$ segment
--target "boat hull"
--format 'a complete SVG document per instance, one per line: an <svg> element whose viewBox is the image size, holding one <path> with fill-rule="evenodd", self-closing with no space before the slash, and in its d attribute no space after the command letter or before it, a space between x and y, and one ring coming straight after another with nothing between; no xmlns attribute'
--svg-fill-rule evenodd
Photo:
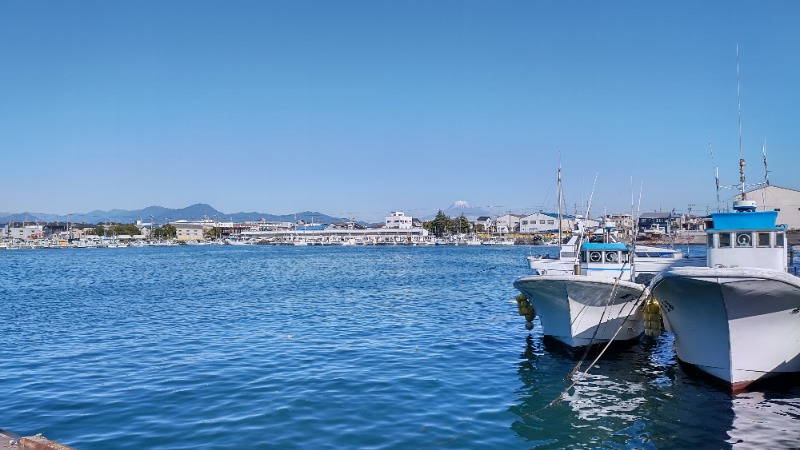
<svg viewBox="0 0 800 450"><path fill-rule="evenodd" d="M551 337L572 349L607 343L611 340L620 341L638 339L644 330L642 308L646 287L640 284L607 278L597 278L578 275L535 275L521 277L514 282L514 287L527 296L542 324L544 335Z"/></svg>
<svg viewBox="0 0 800 450"><path fill-rule="evenodd" d="M653 279L651 290L660 303L665 324L675 336L676 350L679 359L722 381L734 391L742 390L753 382L784 373L800 372L800 279L779 271L764 269L730 268L675 268L663 272Z"/></svg>

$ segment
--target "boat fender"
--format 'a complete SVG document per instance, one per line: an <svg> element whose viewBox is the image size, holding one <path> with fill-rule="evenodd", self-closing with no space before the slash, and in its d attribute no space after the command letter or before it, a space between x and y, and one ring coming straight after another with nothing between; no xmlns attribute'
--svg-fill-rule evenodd
<svg viewBox="0 0 800 450"><path fill-rule="evenodd" d="M653 297L649 297L643 309L644 327L644 331L646 336L655 338L661 335L662 331L661 314L659 302Z"/></svg>
<svg viewBox="0 0 800 450"><path fill-rule="evenodd" d="M518 312L520 316L524 316L526 320L525 327L529 332L533 327L532 321L535 316L535 311L529 300L525 294L519 293L515 298L518 308Z"/></svg>

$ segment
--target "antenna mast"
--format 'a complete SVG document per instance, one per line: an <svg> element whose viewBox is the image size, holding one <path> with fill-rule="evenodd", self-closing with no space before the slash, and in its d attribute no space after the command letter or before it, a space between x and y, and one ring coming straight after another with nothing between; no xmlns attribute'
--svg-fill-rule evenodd
<svg viewBox="0 0 800 450"><path fill-rule="evenodd" d="M742 200L746 200L745 187L745 177L744 173L745 161L743 158L742 145L742 131L741 108L740 83L739 60L739 47L737 42L736 51L736 64L737 86L738 119L739 141L740 159L739 163L740 169L740 179Z"/></svg>
<svg viewBox="0 0 800 450"><path fill-rule="evenodd" d="M596 184L597 178L600 172L596 172L595 178L594 180L592 189L587 206L585 219L587 224L588 224L592 200ZM579 262L580 252L576 250L574 266L575 270L575 274L579 274ZM582 233L578 245L577 249L579 250L583 243L584 237L584 233Z"/></svg>
<svg viewBox="0 0 800 450"><path fill-rule="evenodd" d="M557 171L558 197L558 239L559 251L562 246L562 236L563 238L562 225L563 218L562 209L562 198L561 175L561 168L559 163L558 173Z"/></svg>
<svg viewBox="0 0 800 450"><path fill-rule="evenodd" d="M766 186L769 186L768 173L767 161L766 148L766 137L763 145L762 149L764 168L764 182Z"/></svg>
<svg viewBox="0 0 800 450"><path fill-rule="evenodd" d="M715 181L716 187L717 209L719 212L720 208L720 186L718 172L718 168L715 162L713 154L713 149L711 141L710 134L708 143L710 154L711 154L712 164L714 171Z"/></svg>

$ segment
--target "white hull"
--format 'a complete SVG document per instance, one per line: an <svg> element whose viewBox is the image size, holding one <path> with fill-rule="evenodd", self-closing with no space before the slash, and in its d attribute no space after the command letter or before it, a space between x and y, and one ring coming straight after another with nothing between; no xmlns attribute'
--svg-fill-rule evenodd
<svg viewBox="0 0 800 450"><path fill-rule="evenodd" d="M748 268L675 268L663 272L653 280L652 291L661 304L662 314L666 324L675 336L677 356L681 360L731 385L733 391L741 390L756 380L783 373L800 372L800 279L777 270Z"/></svg>
<svg viewBox="0 0 800 450"><path fill-rule="evenodd" d="M544 334L553 338L571 348L576 348L605 343L611 340L620 341L636 339L642 334L644 327L642 311L645 295L645 285L606 278L598 278L575 275L534 275L521 277L514 282L514 286L528 297L541 321Z"/></svg>
<svg viewBox="0 0 800 450"><path fill-rule="evenodd" d="M565 275L574 274L574 266L575 262L574 258L568 259L542 258L544 257L529 256L527 259L529 268L535 271L536 274L545 275Z"/></svg>

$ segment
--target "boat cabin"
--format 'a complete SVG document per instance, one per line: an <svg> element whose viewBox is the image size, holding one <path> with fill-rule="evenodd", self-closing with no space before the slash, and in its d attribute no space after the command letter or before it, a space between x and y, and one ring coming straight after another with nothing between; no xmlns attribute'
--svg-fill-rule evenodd
<svg viewBox="0 0 800 450"><path fill-rule="evenodd" d="M786 225L776 225L777 211L755 211L755 202L749 201L734 202L734 213L711 213L711 221L707 228L707 266L712 267L756 267L787 271L787 248L785 235Z"/></svg>
<svg viewBox="0 0 800 450"><path fill-rule="evenodd" d="M594 243L589 242L582 245L580 252L580 266L582 275L595 276L613 278L619 278L622 274L624 279L629 279L631 268L629 263L630 259L630 250L626 244L618 242Z"/></svg>

